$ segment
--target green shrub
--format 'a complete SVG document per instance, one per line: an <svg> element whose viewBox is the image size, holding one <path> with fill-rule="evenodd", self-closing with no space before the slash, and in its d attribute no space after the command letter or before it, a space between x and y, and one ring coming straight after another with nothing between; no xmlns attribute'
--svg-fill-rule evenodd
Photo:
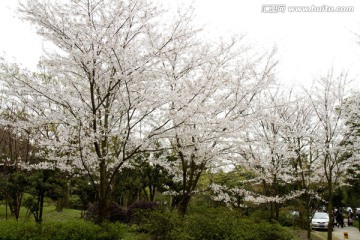
<svg viewBox="0 0 360 240"><path fill-rule="evenodd" d="M232 233L233 225L236 224L236 216L235 212L231 212L231 211L224 207L218 208L211 208L206 211L191 214L187 219L188 231L194 239L199 240L219 240L230 239Z"/></svg>
<svg viewBox="0 0 360 240"><path fill-rule="evenodd" d="M128 226L119 222L113 223L106 222L101 225L101 230L99 234L98 235L97 239L106 240L114 240L123 239L124 235L128 232L129 228Z"/></svg>
<svg viewBox="0 0 360 240"><path fill-rule="evenodd" d="M199 240L252 240L256 239L267 240L288 240L292 239L292 235L287 230L277 223L270 223L262 219L243 218L235 211L230 210L224 207L220 207L218 208L211 208L205 211L194 213L187 217L186 225L188 234L194 239Z"/></svg>
<svg viewBox="0 0 360 240"><path fill-rule="evenodd" d="M128 207L126 214L128 224L141 224L144 220L149 218L149 214L156 209L160 208L159 207L159 205L154 202L148 201L144 201L140 202L137 202Z"/></svg>
<svg viewBox="0 0 360 240"><path fill-rule="evenodd" d="M48 239L57 240L65 239L70 240L76 240L81 239L94 240L98 239L97 236L101 229L100 227L91 223L83 221L68 221L64 222L44 222L41 227L42 227L41 235L44 237L51 237Z"/></svg>
<svg viewBox="0 0 360 240"><path fill-rule="evenodd" d="M4 221L0 222L0 240L23 240L27 239L40 240L42 239L38 236L41 229L34 223L32 222L26 222L22 223L17 221L7 220L8 221Z"/></svg>
<svg viewBox="0 0 360 240"><path fill-rule="evenodd" d="M168 211L166 210L161 210L159 209L148 212L148 217L142 221L141 225L140 223L141 230L150 235L152 239L163 240L188 240L193 239L187 232L185 226L186 226L185 221L177 212Z"/></svg>
<svg viewBox="0 0 360 240"><path fill-rule="evenodd" d="M111 222L115 222L119 221L123 223L127 222L127 211L122 209L116 202L111 202L108 208L109 213L109 217L107 220ZM99 204L97 203L91 203L93 204L89 204L89 206L85 214L84 219L95 223L99 223L98 216L99 218Z"/></svg>
<svg viewBox="0 0 360 240"><path fill-rule="evenodd" d="M4 221L0 222L0 240L50 240L64 240L62 239L71 240L115 240L122 239L125 234L126 234L128 226L118 223L105 223L101 226L93 224L93 223L80 220L78 221L54 222L45 222L40 225L32 222L26 222Z"/></svg>
<svg viewBox="0 0 360 240"><path fill-rule="evenodd" d="M278 223L271 223L267 221L263 220L256 222L252 219L246 218L248 219L240 219L237 223L235 228L233 228L232 235L230 239L235 239L250 240L254 239L271 240L288 240L293 239L293 237L290 232L289 232Z"/></svg>

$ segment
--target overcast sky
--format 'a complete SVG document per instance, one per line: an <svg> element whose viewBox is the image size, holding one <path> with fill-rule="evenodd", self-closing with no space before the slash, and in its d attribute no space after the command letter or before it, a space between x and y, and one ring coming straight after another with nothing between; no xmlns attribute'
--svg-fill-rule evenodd
<svg viewBox="0 0 360 240"><path fill-rule="evenodd" d="M355 34L360 34L360 1L356 0L348 1L344 0L340 1L325 0L321 1L314 0L310 1L304 0L278 0L270 2L277 5L279 13L269 13L269 11L276 11L274 7L269 7L269 1L261 0L242 1L236 0L155 0L167 7L174 8L183 6L193 2L197 17L196 21L200 24L205 24L207 37L218 37L231 34L247 34L246 40L261 51L272 48L275 44L278 49L278 58L280 62L278 67L279 77L282 82L310 83L313 78L325 72L333 66L337 71L343 70L348 71L353 78L360 78L360 46L357 42L358 40ZM0 55L6 55L8 59L16 61L29 68L35 68L37 62L42 51L42 43L32 27L16 18L15 10L17 1L11 0L0 0L0 27L1 31L0 46ZM344 6L352 7L354 11L348 12L290 12L290 8L294 6L303 7L311 7L316 11L321 7L326 10L333 7Z"/></svg>

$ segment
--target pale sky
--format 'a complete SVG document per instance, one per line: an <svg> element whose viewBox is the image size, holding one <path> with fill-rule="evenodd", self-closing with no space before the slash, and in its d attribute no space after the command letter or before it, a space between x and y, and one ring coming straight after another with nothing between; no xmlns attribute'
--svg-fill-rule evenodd
<svg viewBox="0 0 360 240"><path fill-rule="evenodd" d="M306 0L279 0L273 1L255 0L157 0L167 7L174 8L193 3L195 8L196 20L199 24L205 24L206 37L219 37L231 34L247 34L246 41L260 51L269 50L276 44L278 51L277 57L280 62L278 67L279 77L282 82L310 83L313 78L325 72L333 66L336 71L346 70L355 79L360 77L360 46L357 42L356 33L360 35L360 0L344 0L340 1L326 0L320 1L314 0L310 1ZM0 56L5 54L7 58L21 63L24 67L35 68L42 51L42 42L31 26L18 20L14 11L17 1L11 0L0 0L0 28L2 33L0 40ZM314 7L324 6L328 7L347 6L353 7L353 12L290 12L289 7L295 6ZM276 13L266 13L261 11L269 11L269 3L285 5L284 12Z"/></svg>

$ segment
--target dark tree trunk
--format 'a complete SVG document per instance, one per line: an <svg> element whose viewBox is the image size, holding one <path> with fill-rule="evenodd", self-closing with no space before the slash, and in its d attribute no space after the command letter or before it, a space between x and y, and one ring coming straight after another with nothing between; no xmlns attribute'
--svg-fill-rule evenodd
<svg viewBox="0 0 360 240"><path fill-rule="evenodd" d="M99 223L103 223L104 221L108 220L109 216L109 209L108 211L110 201L110 197L111 195L109 194L110 188L108 188L108 183L109 185L107 178L105 161L101 161L100 166L100 183L99 202L99 212L98 221Z"/></svg>
<svg viewBox="0 0 360 240"><path fill-rule="evenodd" d="M62 212L64 207L65 207L66 203L67 202L65 197L62 197L58 199L56 203L56 211L58 212Z"/></svg>
<svg viewBox="0 0 360 240"><path fill-rule="evenodd" d="M329 182L328 180L328 190L329 198L327 210L330 219L328 229L327 240L332 240L333 222L332 212L333 208L333 196L332 185L332 181L331 177Z"/></svg>
<svg viewBox="0 0 360 240"><path fill-rule="evenodd" d="M17 221L19 218L21 205L23 193L19 191L16 192L15 200L14 209L14 213Z"/></svg>
<svg viewBox="0 0 360 240"><path fill-rule="evenodd" d="M186 194L182 196L180 201L179 204L178 210L181 216L184 216L187 212L188 207L191 199L191 196L187 194Z"/></svg>
<svg viewBox="0 0 360 240"><path fill-rule="evenodd" d="M311 212L310 205L308 204L306 204L306 218L305 220L307 232L307 239L310 240L311 240L311 228L310 224L311 224L310 220L311 216Z"/></svg>

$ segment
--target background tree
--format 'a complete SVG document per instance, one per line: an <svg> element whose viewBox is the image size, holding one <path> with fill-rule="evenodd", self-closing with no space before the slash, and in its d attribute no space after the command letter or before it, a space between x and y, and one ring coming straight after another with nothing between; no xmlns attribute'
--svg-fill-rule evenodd
<svg viewBox="0 0 360 240"><path fill-rule="evenodd" d="M194 71L188 71L181 63L194 60L183 60L181 55L175 59L169 59L164 64L169 77L171 92L173 96L185 96L181 98L173 98L171 102L172 123L179 126L169 131L167 141L173 151L175 160L174 179L179 182L176 189L171 189L174 196L172 205L177 207L182 216L186 213L191 197L196 193L199 180L203 172L210 168L217 167L230 160L230 156L233 152L235 144L232 140L237 138L239 132L243 131L246 125L251 119L251 107L254 97L266 88L274 81L273 72L276 65L274 58L275 51L261 55L257 54L253 58L248 58L249 53L242 51L246 47L238 40L234 39L230 44L222 43L219 48L212 49L210 60L199 62L199 68ZM198 52L190 59L199 59ZM177 124L180 120L183 124Z"/></svg>
<svg viewBox="0 0 360 240"><path fill-rule="evenodd" d="M287 134L283 137L292 147L294 154L290 162L291 169L290 171L293 178L293 183L291 187L294 190L301 191L302 193L295 201L298 206L300 221L301 226L307 229L307 238L311 239L311 228L310 221L312 214L319 206L322 201L321 196L323 188L320 187L324 177L316 172L321 167L319 159L319 154L317 151L313 151L314 147L314 137L316 134L317 124L314 120L313 109L309 101L303 97L301 91L296 94L293 88L290 92L287 102L288 111L283 111L282 120L288 124L286 124Z"/></svg>
<svg viewBox="0 0 360 240"><path fill-rule="evenodd" d="M0 148L1 154L0 158L1 168L1 175L2 181L1 185L1 190L5 199L6 211L6 218L7 216L7 210L9 205L11 214L18 220L20 211L24 191L28 181L28 177L26 172L22 172L21 166L22 164L31 162L34 157L37 148L31 142L29 129L25 127L20 129L16 127L16 124L26 119L26 114L23 109L19 109L14 105L4 105L0 115L1 119L0 128Z"/></svg>
<svg viewBox="0 0 360 240"><path fill-rule="evenodd" d="M291 120L294 111L293 104L287 96L279 90L265 92L259 96L256 108L257 115L252 124L248 129L247 136L244 142L241 146L241 158L239 157L237 164L243 165L247 169L255 174L255 178L251 180L252 189L256 196L253 200L259 204L264 204L268 205L271 219L278 220L280 208L285 201L298 196L297 190L290 188L291 184L296 180L292 174L292 160L294 157L294 145L289 141Z"/></svg>
<svg viewBox="0 0 360 240"><path fill-rule="evenodd" d="M359 192L355 189L359 189L360 183L359 179L360 169L360 164L359 157L360 149L359 145L360 141L359 137L360 135L360 118L359 114L360 104L360 96L359 92L353 92L346 100L344 105L345 117L345 124L348 126L347 133L348 138L346 144L345 144L347 148L349 153L348 157L354 159L354 164L353 168L349 169L346 175L347 178L346 183L350 185L343 187L342 192L343 200L345 205L355 207L360 206L360 200Z"/></svg>
<svg viewBox="0 0 360 240"><path fill-rule="evenodd" d="M327 210L330 216L332 215L334 191L343 181L348 168L353 166L353 158L346 157L347 151L345 144L348 137L346 133L344 104L348 93L346 88L347 84L347 75L342 73L337 76L336 77L331 69L327 75L316 80L313 87L306 92L314 111L314 120L318 122L315 136L314 137L314 151L319 153L322 167L317 174L321 174L325 175L326 199L328 202ZM328 229L328 240L332 240L332 228L333 220L331 217L330 226Z"/></svg>
<svg viewBox="0 0 360 240"><path fill-rule="evenodd" d="M41 224L43 220L43 211L45 196L55 200L60 197L63 197L63 193L62 189L65 187L66 181L59 177L60 171L45 169L47 170L39 170L33 173L30 178L30 185L27 191L31 194L24 202L24 206L28 208L28 214L30 212L34 217L36 223Z"/></svg>

